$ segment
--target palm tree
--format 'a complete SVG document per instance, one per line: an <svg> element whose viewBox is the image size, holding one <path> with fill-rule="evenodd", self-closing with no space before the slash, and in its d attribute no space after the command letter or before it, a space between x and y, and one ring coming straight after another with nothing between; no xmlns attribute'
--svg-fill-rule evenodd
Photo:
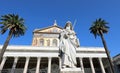
<svg viewBox="0 0 120 73"><path fill-rule="evenodd" d="M96 22L95 20L90 28L89 27L90 33L92 33L95 37L96 38L98 36L100 36L105 49L105 51L107 55L110 66L112 73L114 73L113 62L112 64L111 58L109 52L107 48L106 42L104 38L104 35L103 34L108 32L109 27L107 25L108 23L104 20L100 18L98 19L96 19Z"/></svg>
<svg viewBox="0 0 120 73"><path fill-rule="evenodd" d="M17 37L21 36L25 34L26 28L24 25L24 19L19 17L18 15L12 14L9 14L1 16L0 20L1 20L0 24L2 24L0 27L0 33L3 34L8 30L9 30L8 36L4 44L0 53L0 62L6 49L8 45L11 38L13 37Z"/></svg>

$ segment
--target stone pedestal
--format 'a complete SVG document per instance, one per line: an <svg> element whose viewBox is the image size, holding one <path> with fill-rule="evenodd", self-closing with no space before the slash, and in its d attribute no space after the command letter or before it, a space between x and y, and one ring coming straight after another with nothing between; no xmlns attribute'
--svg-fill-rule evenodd
<svg viewBox="0 0 120 73"><path fill-rule="evenodd" d="M60 73L82 73L82 72L81 68L62 68L60 71Z"/></svg>

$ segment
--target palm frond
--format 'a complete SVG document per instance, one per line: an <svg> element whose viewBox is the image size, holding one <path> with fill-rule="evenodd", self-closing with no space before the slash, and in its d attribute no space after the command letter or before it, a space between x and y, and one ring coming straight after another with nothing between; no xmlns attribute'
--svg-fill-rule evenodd
<svg viewBox="0 0 120 73"><path fill-rule="evenodd" d="M100 31L102 31L102 33L107 33L109 28L109 26L107 26L108 22L107 22L101 18L97 19L93 22L93 23L91 27L89 29L91 34L92 33L95 37L95 38L100 35Z"/></svg>
<svg viewBox="0 0 120 73"><path fill-rule="evenodd" d="M9 29L11 33L12 30L13 34L13 37L18 37L24 35L25 31L26 31L26 27L24 25L24 19L19 17L19 15L12 14L8 14L0 17L2 18L0 20L3 22L0 22L1 25L2 23L1 30L1 34L3 34Z"/></svg>

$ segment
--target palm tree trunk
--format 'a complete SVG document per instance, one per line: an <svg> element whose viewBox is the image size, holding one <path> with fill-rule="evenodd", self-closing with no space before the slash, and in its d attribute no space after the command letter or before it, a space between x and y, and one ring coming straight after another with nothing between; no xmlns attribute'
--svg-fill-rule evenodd
<svg viewBox="0 0 120 73"><path fill-rule="evenodd" d="M103 46L104 44L105 51L107 55L110 66L110 68L112 72L112 73L116 73L114 71L113 65L113 62L112 61L107 47L106 42L103 35L102 31L100 31L100 36L102 40Z"/></svg>
<svg viewBox="0 0 120 73"><path fill-rule="evenodd" d="M1 61L5 51L8 45L13 33L11 32L13 31L10 31L8 36L4 44L0 53L0 61Z"/></svg>

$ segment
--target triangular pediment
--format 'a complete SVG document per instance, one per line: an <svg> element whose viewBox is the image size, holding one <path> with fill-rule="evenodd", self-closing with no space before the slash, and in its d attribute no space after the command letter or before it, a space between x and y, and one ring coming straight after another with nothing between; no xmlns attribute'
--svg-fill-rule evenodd
<svg viewBox="0 0 120 73"><path fill-rule="evenodd" d="M52 27L48 27L40 29L35 29L34 32L37 33L41 33L39 32L45 33L43 32L48 33L60 33L62 29L61 27L57 26L50 26Z"/></svg>

